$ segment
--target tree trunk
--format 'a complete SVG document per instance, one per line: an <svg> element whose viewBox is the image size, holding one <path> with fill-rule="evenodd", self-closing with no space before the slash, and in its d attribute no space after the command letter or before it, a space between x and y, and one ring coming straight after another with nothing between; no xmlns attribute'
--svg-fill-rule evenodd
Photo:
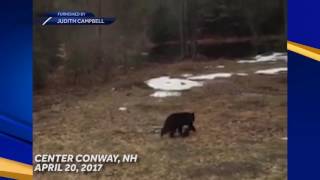
<svg viewBox="0 0 320 180"><path fill-rule="evenodd" d="M185 39L185 56L189 57L190 55L190 28L189 11L189 4L188 0L185 0L184 3L184 25L185 29L184 27Z"/></svg>
<svg viewBox="0 0 320 180"><path fill-rule="evenodd" d="M287 34L287 27L288 23L286 22L288 22L287 15L288 11L287 10L288 6L287 8L288 3L287 5L288 1L286 0L282 0L282 6L284 13L283 11L284 15L283 13L284 19L284 43L283 41L284 45L285 50L286 49L287 39L288 39Z"/></svg>
<svg viewBox="0 0 320 180"><path fill-rule="evenodd" d="M103 56L102 41L102 26L98 26L98 47L99 57L98 61L101 61ZM98 16L101 17L102 17L102 0L99 0L98 7Z"/></svg>
<svg viewBox="0 0 320 180"><path fill-rule="evenodd" d="M179 22L180 38L180 58L183 59L184 59L185 55L185 32L184 27L185 29L184 24L184 16L185 12L184 14L185 9L184 2L186 0L180 0L180 18Z"/></svg>

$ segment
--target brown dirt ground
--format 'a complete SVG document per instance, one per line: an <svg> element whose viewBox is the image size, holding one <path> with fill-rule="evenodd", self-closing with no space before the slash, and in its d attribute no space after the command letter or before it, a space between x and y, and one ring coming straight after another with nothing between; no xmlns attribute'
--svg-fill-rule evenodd
<svg viewBox="0 0 320 180"><path fill-rule="evenodd" d="M126 74L114 76L113 80L103 86L92 88L88 90L75 89L69 92L49 92L35 95L34 130L34 153L94 153L101 153L105 154L114 153L138 153L140 162L133 164L123 164L119 166L106 166L103 172L90 174L54 173L39 173L35 175L35 179L109 179L122 180L126 179L149 180L165 179L172 180L200 179L207 180L253 180L261 179L280 180L287 179L287 141L280 139L287 136L287 73L282 73L275 75L260 75L252 74L255 70L286 66L285 62L246 64L238 64L234 61L220 59L215 61L205 62L194 62L190 61L170 64L150 64L141 69L133 69ZM148 96L154 91L147 87L143 82L151 78L166 75L177 77L183 73L191 73L198 74L215 72L248 72L249 76L242 77L236 76L226 79L220 79L207 81L204 87L196 88L183 92L182 97L172 97L160 99ZM166 117L171 113L180 111L192 111L196 113L195 125L198 131L187 138L177 138L171 139L167 137L161 139L155 129L161 127ZM121 106L127 107L128 111L118 111ZM217 69L215 65L225 65L225 69Z"/></svg>

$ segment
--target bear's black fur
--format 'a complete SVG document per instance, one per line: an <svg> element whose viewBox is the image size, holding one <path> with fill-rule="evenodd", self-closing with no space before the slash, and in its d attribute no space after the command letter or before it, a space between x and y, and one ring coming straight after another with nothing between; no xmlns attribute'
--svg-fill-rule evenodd
<svg viewBox="0 0 320 180"><path fill-rule="evenodd" d="M185 137L189 136L189 132L190 130L195 131L197 131L196 130L193 124L195 120L195 116L194 113L185 112L181 112L179 113L175 113L170 115L166 120L162 129L161 130L161 137L167 133L170 133L170 137L174 137L175 134L178 129L178 131L181 137ZM184 131L184 126L188 126L187 127Z"/></svg>

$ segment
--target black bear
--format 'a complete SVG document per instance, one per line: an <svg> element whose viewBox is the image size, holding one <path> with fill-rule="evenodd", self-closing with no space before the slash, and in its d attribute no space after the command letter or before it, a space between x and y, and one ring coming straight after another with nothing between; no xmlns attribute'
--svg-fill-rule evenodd
<svg viewBox="0 0 320 180"><path fill-rule="evenodd" d="M181 137L185 137L189 135L189 131L191 130L195 132L196 130L193 124L195 120L195 116L194 113L185 112L181 112L179 113L175 113L170 115L166 120L162 129L161 130L161 137L167 133L170 133L170 137L174 137L175 134L178 129L178 131ZM184 126L187 126L187 128L184 128Z"/></svg>

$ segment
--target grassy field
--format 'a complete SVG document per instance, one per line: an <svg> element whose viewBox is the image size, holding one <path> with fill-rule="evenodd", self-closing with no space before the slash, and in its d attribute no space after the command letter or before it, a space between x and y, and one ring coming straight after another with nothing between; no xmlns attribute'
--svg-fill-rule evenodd
<svg viewBox="0 0 320 180"><path fill-rule="evenodd" d="M35 179L119 179L156 180L160 179L177 180L261 180L280 180L287 179L287 141L281 139L287 136L287 73L282 73L275 75L258 75L253 73L258 70L276 67L286 67L286 63L282 61L247 64L239 64L234 61L221 59L216 61L196 62L191 61L167 64L150 64L138 69L131 69L127 74L115 74L113 79L105 85L84 90L80 88L65 92L50 91L35 95L34 130L34 153L105 153L138 153L140 160L137 164L123 164L119 166L107 166L102 173L84 174L50 173L36 174ZM148 96L155 91L143 84L148 79L165 75L177 77L184 73L200 74L217 72L246 72L249 76L234 76L227 78L206 81L205 85L183 92L181 97L156 98ZM189 111L195 112L196 118L195 125L197 132L186 138L176 138L172 139L165 137L161 139L156 130L160 128L167 116L172 112ZM128 111L119 111L118 107L126 107ZM216 68L217 65L224 65L226 68Z"/></svg>

